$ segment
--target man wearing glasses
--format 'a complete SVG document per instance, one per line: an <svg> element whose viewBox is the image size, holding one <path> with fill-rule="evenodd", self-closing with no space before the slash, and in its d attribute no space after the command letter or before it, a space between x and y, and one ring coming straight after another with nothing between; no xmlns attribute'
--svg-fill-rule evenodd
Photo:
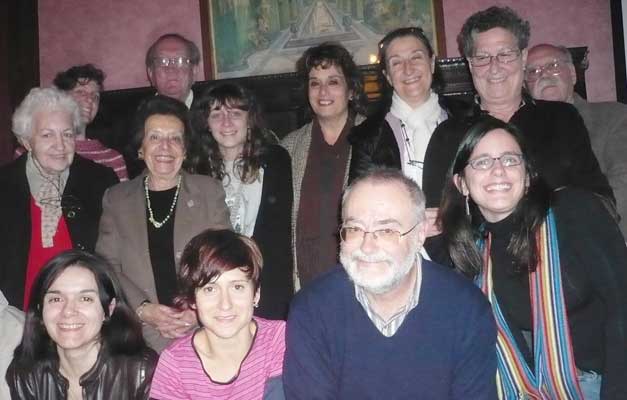
<svg viewBox="0 0 627 400"><path fill-rule="evenodd" d="M193 99L193 93L191 89L198 71L198 66L200 59L200 52L195 43L176 33L168 33L158 38L148 50L145 58L147 74L151 83L156 89L158 94L174 98L184 102L190 109Z"/></svg>
<svg viewBox="0 0 627 400"><path fill-rule="evenodd" d="M409 398L449 399L496 399L496 354L494 350L496 334L493 318L486 300L472 283L448 269L421 258L420 253L426 234L424 195L416 184L399 170L377 169L354 180L343 194L340 259L342 264L301 290L293 302L288 321L284 382L286 397L292 399L386 399Z"/></svg>
<svg viewBox="0 0 627 400"><path fill-rule="evenodd" d="M577 78L571 55L567 48L548 44L541 44L529 49L525 73L525 82L532 96L536 99L552 101L560 101L573 104L583 119L589 133L592 150L597 158L601 169L608 179L614 193L617 211L621 217L619 225L624 236L627 235L627 156L627 105L617 102L589 103L573 91Z"/></svg>

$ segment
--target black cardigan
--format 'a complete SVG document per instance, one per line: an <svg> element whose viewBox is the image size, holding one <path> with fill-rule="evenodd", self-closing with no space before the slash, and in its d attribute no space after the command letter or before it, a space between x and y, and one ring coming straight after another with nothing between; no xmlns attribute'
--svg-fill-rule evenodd
<svg viewBox="0 0 627 400"><path fill-rule="evenodd" d="M291 222L293 195L291 171L291 159L286 150L277 145L270 145L262 155L262 166L264 170L261 202L256 219L253 236L261 251L264 259L264 263L261 275L261 294L259 306L255 311L255 315L271 319L286 319L289 304L293 295L293 261L291 241Z"/></svg>
<svg viewBox="0 0 627 400"><path fill-rule="evenodd" d="M534 100L525 96L525 105L514 114L509 122L517 126L524 134L529 155L533 158L537 170L553 190L567 186L580 187L594 192L615 203L613 192L592 151L588 134L584 123L576 109L568 103ZM455 157L457 149L475 116L483 112L477 104L468 118L450 118L437 127L429 143L424 163L423 191L426 195L426 207L438 207L448 171Z"/></svg>
<svg viewBox="0 0 627 400"><path fill-rule="evenodd" d="M0 252L3 258L0 268L0 288L10 304L21 309L23 305L25 278L31 239L30 190L26 175L26 165L27 155L24 154L13 162L0 168L0 184L3 194L0 199ZM98 224L102 209L102 197L107 188L119 181L112 169L75 155L69 170L69 174L62 198L63 215L67 224L73 247L90 251L94 250L98 232Z"/></svg>

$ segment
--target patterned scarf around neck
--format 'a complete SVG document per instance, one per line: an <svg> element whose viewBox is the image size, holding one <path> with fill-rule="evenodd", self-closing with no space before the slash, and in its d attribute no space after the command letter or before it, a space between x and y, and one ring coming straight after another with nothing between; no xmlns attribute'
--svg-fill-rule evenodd
<svg viewBox="0 0 627 400"><path fill-rule="evenodd" d="M533 324L534 371L531 371L518 347L501 310L493 290L492 273L492 262L490 258L491 235L484 241L480 241L479 245L483 250L484 267L474 282L480 287L491 303L498 330L497 341L497 356L498 360L497 383L500 399L530 399L549 400L554 399L583 400L577 377L562 285L557 234L553 212L550 210L545 221L537 232L537 244L540 250L538 266L535 271L529 274L530 290Z"/></svg>
<svg viewBox="0 0 627 400"><path fill-rule="evenodd" d="M69 168L59 174L47 174L29 150L26 165L26 175L31 193L36 203L40 208L42 213L41 220L41 233L42 247L49 248L54 245L53 239L57 229L62 213L61 199L69 173Z"/></svg>

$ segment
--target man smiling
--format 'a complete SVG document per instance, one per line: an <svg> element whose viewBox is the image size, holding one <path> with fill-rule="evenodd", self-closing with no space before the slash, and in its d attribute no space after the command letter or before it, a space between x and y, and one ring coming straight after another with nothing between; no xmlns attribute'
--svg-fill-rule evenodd
<svg viewBox="0 0 627 400"><path fill-rule="evenodd" d="M417 185L398 170L376 169L354 181L343 194L340 260L342 264L309 285L294 300L288 322L284 384L287 398L346 399L369 398L496 399L496 377L495 329L489 306L479 291L468 281L441 266L422 259L419 254L426 236L424 196Z"/></svg>

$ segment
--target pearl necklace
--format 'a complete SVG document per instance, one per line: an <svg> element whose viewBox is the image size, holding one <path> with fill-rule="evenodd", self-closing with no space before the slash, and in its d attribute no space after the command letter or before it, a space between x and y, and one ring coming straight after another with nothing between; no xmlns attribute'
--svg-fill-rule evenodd
<svg viewBox="0 0 627 400"><path fill-rule="evenodd" d="M148 220L154 227L158 229L162 227L171 217L174 213L175 208L179 194L181 181L181 175L179 175L176 187L176 190L173 201L171 205L168 213L166 217L160 222L155 220L153 211L151 205L148 184L148 174L144 179L144 183L145 195L149 216Z"/></svg>

